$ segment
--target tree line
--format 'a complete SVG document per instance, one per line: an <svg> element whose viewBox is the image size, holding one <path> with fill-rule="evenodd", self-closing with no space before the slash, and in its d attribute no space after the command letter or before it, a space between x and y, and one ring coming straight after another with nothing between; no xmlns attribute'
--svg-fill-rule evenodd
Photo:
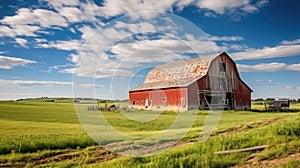
<svg viewBox="0 0 300 168"><path fill-rule="evenodd" d="M264 99L262 98L258 98L253 100L254 101L273 101L276 99L274 98L268 98ZM288 99L291 101L289 102L300 103L300 98L296 99Z"/></svg>

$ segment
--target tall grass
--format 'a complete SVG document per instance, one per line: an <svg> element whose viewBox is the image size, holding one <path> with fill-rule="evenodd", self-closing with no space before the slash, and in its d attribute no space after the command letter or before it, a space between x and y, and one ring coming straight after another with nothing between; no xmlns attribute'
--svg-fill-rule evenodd
<svg viewBox="0 0 300 168"><path fill-rule="evenodd" d="M33 152L46 149L57 149L74 148L90 146L95 144L91 138L85 133L79 122L73 107L73 104L60 104L33 102L0 102L0 154L5 154L15 152Z"/></svg>
<svg viewBox="0 0 300 168"><path fill-rule="evenodd" d="M262 126L261 128L257 128L249 131L225 136L217 136L209 139L203 142L198 142L156 155L148 157L124 158L104 163L93 165L90 167L179 167L227 167L246 164L248 160L247 158L254 153L258 153L260 151L253 151L236 153L221 155L215 155L214 152L223 150L238 149L266 144L269 146L259 155L261 160L272 159L285 157L290 154L300 152L300 137L297 135L300 128L298 122L300 118L299 115L296 117L290 117L273 125ZM284 167L288 167L292 165L299 165L298 161L292 161Z"/></svg>

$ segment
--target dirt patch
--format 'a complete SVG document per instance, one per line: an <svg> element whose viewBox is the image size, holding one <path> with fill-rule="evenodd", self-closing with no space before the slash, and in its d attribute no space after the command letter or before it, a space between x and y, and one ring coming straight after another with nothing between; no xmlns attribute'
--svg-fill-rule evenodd
<svg viewBox="0 0 300 168"><path fill-rule="evenodd" d="M269 119L261 121L254 122L244 126L232 127L229 128L225 130L216 132L209 136L212 136L210 137L219 136L223 136L232 134L242 132L259 127L267 125L274 123L279 120L285 117L275 117L277 118ZM199 141L199 137L195 138L188 139L188 141L182 141L178 143L175 147L179 147L182 146L189 144L191 144L197 141Z"/></svg>
<svg viewBox="0 0 300 168"><path fill-rule="evenodd" d="M281 165L286 164L290 161L295 160L300 160L300 153L295 153L297 154L293 154L288 156L284 158L280 158L271 160L257 161L255 161L245 165L240 165L234 166L237 168L245 168L256 167L260 168L269 167L276 167Z"/></svg>
<svg viewBox="0 0 300 168"><path fill-rule="evenodd" d="M276 117L276 118L264 120L263 121L259 121L251 123L245 126L231 127L226 130L227 131L218 132L214 135L226 135L234 133L242 132L255 128L271 124L283 118L284 117Z"/></svg>
<svg viewBox="0 0 300 168"><path fill-rule="evenodd" d="M39 160L35 162L35 165L38 165L52 162L71 161L75 163L82 163L89 164L107 161L110 160L111 160L119 156L119 155L109 152L111 151L106 150L102 147L99 146L99 147L92 149L84 149L80 151L72 152L70 152L49 157Z"/></svg>
<svg viewBox="0 0 300 168"><path fill-rule="evenodd" d="M15 161L3 163L0 163L0 167L13 167L17 168L20 167L24 167L28 164L35 166L41 165L53 162L70 162L80 164L91 164L96 163L103 162L117 158L119 155L106 150L102 147L98 147L81 149L82 150L70 151L66 151L57 153L46 156L41 155L37 154L33 154L30 156L23 159L25 160L19 161Z"/></svg>

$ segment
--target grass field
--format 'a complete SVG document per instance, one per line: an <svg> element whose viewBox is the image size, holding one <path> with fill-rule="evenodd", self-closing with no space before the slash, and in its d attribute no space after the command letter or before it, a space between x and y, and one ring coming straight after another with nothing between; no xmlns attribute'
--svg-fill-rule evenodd
<svg viewBox="0 0 300 168"><path fill-rule="evenodd" d="M15 102L13 101L0 101L0 166L8 167L13 166L30 167L34 166L41 167L71 167L75 166L100 167L225 167L234 166L241 167L242 165L259 166L254 164L272 164L273 166L288 167L300 166L300 116L298 112L288 113L282 113L278 112L270 113L243 111L225 111L222 115L220 122L210 138L202 142L189 143L199 137L204 122L208 112L206 111L190 111L198 116L197 117L193 127L183 140L179 146L171 150L153 156L145 157L124 157L118 156L96 146L96 144L85 132L80 124L71 99L64 99L58 100L56 98L54 102L49 102L29 100ZM156 119L146 122L137 122L126 118L118 112L107 111L102 113L110 124L114 128L125 134L140 137L145 137L157 134L163 131L171 125L179 114L172 112L163 112ZM246 152L223 155L214 155L213 152L224 150L244 148L264 144L269 145L264 151L258 151ZM292 108L298 108L300 104L293 104ZM148 111L140 111L143 115L147 115ZM88 106L88 103L82 106ZM91 113L99 113L95 111Z"/></svg>
<svg viewBox="0 0 300 168"><path fill-rule="evenodd" d="M95 144L87 135L79 123L77 116L74 110L73 104L67 103L56 103L34 102L0 102L0 133L1 131L0 140L0 153L5 154L13 152L33 152L46 149L62 149L69 148L86 147Z"/></svg>

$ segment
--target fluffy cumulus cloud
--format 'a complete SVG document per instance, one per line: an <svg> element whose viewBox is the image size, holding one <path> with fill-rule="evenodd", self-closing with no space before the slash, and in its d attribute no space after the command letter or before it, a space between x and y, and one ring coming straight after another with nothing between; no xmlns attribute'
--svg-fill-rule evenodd
<svg viewBox="0 0 300 168"><path fill-rule="evenodd" d="M257 6L250 3L250 0L238 0L240 1L234 0L226 0L222 1L216 0L198 0L197 2L197 6L200 8L205 8L213 11L219 14L223 14L228 10L233 10L240 9L247 12L251 13L257 11L259 11L258 10Z"/></svg>
<svg viewBox="0 0 300 168"><path fill-rule="evenodd" d="M116 0L105 0L100 9L100 14L107 18L109 17L139 12L152 11L166 12L167 11L171 12L175 6L179 10L181 10L187 6L194 6L200 9L205 9L213 12L217 14L221 14L232 13L238 11L242 11L246 13L251 13L259 11L259 8L263 6L269 2L266 0L261 0L254 3L249 0L225 0L221 1L217 0L167 0L163 1L149 0L145 1L135 0L122 1ZM149 18L154 17L158 14L154 13L141 13L139 16Z"/></svg>
<svg viewBox="0 0 300 168"><path fill-rule="evenodd" d="M0 22L3 25L0 25L1 29L0 30L0 36L7 36L11 37L22 36L37 36L36 32L43 29L47 28L51 28L54 26L60 26L65 27L69 25L66 21L60 14L53 11L42 9L36 9L34 10L26 8L19 8L15 15L11 16L7 16L3 18Z"/></svg>
<svg viewBox="0 0 300 168"><path fill-rule="evenodd" d="M264 63L253 65L249 65L237 64L239 71L244 72L269 72L280 71L285 70L298 71L300 72L300 64L289 64L273 62L274 63Z"/></svg>
<svg viewBox="0 0 300 168"><path fill-rule="evenodd" d="M39 25L43 27L60 26L67 26L67 23L63 17L57 13L49 10L41 9L37 9L33 10L26 8L20 8L17 12L17 14L13 16L8 16L4 17L1 21L2 24L11 25L9 26L14 27L18 25L32 25L34 24Z"/></svg>
<svg viewBox="0 0 300 168"><path fill-rule="evenodd" d="M76 67L67 67L58 70L62 73L74 73L79 76L106 78L114 75L123 77L132 75L132 69L141 66L145 63L169 62L188 58L186 53L193 53L204 55L219 52L226 50L237 50L239 51L247 49L247 51L233 54L235 59L250 59L256 57L266 57L273 53L279 55L295 54L297 48L291 49L292 47L285 42L276 48L265 48L261 50L248 50L248 46L237 44L230 45L226 43L220 45L221 42L233 42L242 41L244 37L238 36L220 36L205 35L204 40L199 34L179 33L183 28L170 17L161 17L162 13L168 12L172 13L174 9L181 11L188 6L193 6L197 8L201 11L208 12L219 15L223 15L235 13L251 13L259 11L260 8L269 2L266 0L259 0L254 2L250 0L226 0L222 1L216 0L166 0L162 1L152 0L129 0L125 1L115 0L104 0L100 5L92 1L66 0L45 0L40 3L45 2L47 6L43 9L29 8L21 8L16 11L15 15L4 17L0 22L0 37L13 37L18 45L26 48L33 44L37 48L52 48L60 50L64 50L72 52L67 59ZM69 31L79 36L75 39L69 38L65 40L57 40L51 41L40 36L42 34L53 35L54 28L57 31ZM128 19L116 21L110 21L112 18L128 14ZM16 65L12 63L0 66L8 69ZM172 34L173 37L162 34ZM28 40L34 38L34 43ZM68 29L60 29L64 27L68 27ZM283 54L278 53L279 49ZM55 68L49 68L50 71Z"/></svg>
<svg viewBox="0 0 300 168"><path fill-rule="evenodd" d="M175 24L174 21L167 17L159 20L146 21L145 19L137 20L133 20L126 22L128 20L119 20L112 23L110 27L92 26L85 25L77 29L81 34L80 40L74 40L49 42L47 43L42 41L36 45L36 47L45 48L54 48L62 50L75 51L75 53L70 55L69 60L71 61L76 65L76 69L70 67L59 71L63 73L74 73L79 76L84 76L102 78L109 78L113 76L123 77L132 75L131 69L136 67L144 63L167 62L189 58L182 55L185 53L199 53L204 54L222 50L215 42L205 39L198 38L191 34L184 34L181 39L165 35L163 34L174 33L174 37L178 35L177 30L178 26L169 26ZM234 40L240 37L225 37L217 40ZM157 24L157 22L162 22L164 23Z"/></svg>
<svg viewBox="0 0 300 168"><path fill-rule="evenodd" d="M300 39L296 39L291 41L286 40L282 41L281 44L286 45L300 44Z"/></svg>
<svg viewBox="0 0 300 168"><path fill-rule="evenodd" d="M107 18L114 16L118 16L120 15L141 12L139 15L135 15L133 16L134 18L138 17L151 18L157 16L157 12L150 12L153 11L164 12L168 11L172 11L172 5L176 3L176 0L166 0L162 1L150 0L145 1L135 0L122 1L118 0L105 0L102 5L101 10L101 15L102 15Z"/></svg>
<svg viewBox="0 0 300 168"><path fill-rule="evenodd" d="M10 69L16 66L24 66L30 64L36 63L36 61L29 60L20 58L12 57L4 56L0 56L0 69Z"/></svg>
<svg viewBox="0 0 300 168"><path fill-rule="evenodd" d="M265 47L261 49L247 49L249 50L233 53L231 54L232 58L236 60L258 59L266 58L270 58L283 57L300 55L300 46L299 44L295 44L285 45L282 45L284 44L273 47Z"/></svg>
<svg viewBox="0 0 300 168"><path fill-rule="evenodd" d="M7 36L14 37L18 35L32 36L36 36L37 29L38 30L46 28L50 28L53 26L65 27L73 23L86 22L92 22L95 24L104 25L101 21L104 18L109 18L127 14L137 13L139 14L130 15L134 18L144 18L149 19L157 16L159 12L172 12L175 7L180 10L187 6L194 6L200 9L208 10L218 14L226 14L226 11L235 11L240 10L248 12L258 11L260 7L267 3L267 0L261 0L254 3L249 0L243 0L239 1L233 0L226 0L222 1L216 0L166 0L162 1L150 0L145 1L135 0L119 1L121 0L106 0L99 5L91 1L80 2L79 0L44 0L51 9L42 9L20 8L15 15L4 17L0 22L1 23L0 36ZM23 29L19 27L23 24Z"/></svg>
<svg viewBox="0 0 300 168"><path fill-rule="evenodd" d="M35 37L37 36L36 32L40 30L40 27L36 26L28 25L15 25L13 28L5 25L0 25L0 37L13 37L20 36Z"/></svg>
<svg viewBox="0 0 300 168"><path fill-rule="evenodd" d="M25 48L27 48L29 47L25 44L27 44L27 40L22 38L15 38L16 42L17 43L21 46Z"/></svg>
<svg viewBox="0 0 300 168"><path fill-rule="evenodd" d="M45 41L42 41L42 43L37 43L36 47L43 48L55 48L57 49L70 51L73 50L79 50L81 49L81 45L82 45L80 41L79 40L75 40L65 41L58 40L58 41L46 43L43 43ZM39 39L38 41L40 41Z"/></svg>

